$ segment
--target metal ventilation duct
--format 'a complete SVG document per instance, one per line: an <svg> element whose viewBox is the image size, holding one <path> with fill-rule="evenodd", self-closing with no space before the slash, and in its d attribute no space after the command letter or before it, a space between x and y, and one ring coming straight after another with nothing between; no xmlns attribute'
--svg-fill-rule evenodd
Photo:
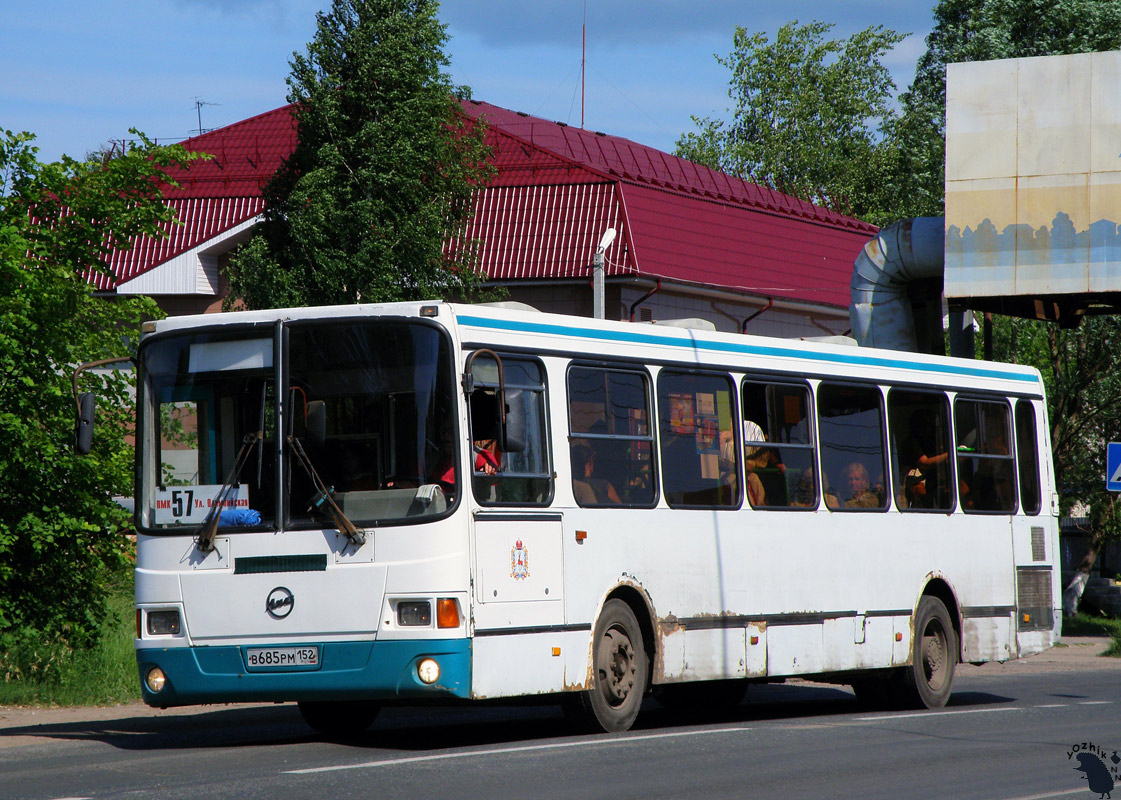
<svg viewBox="0 0 1121 800"><path fill-rule="evenodd" d="M913 307L916 302L916 288L921 280L928 287L937 284L937 290L933 299L928 289L925 306L929 309L931 300L937 303L938 336L937 349L941 352L941 284L944 268L944 219L940 217L923 217L899 221L887 225L868 241L855 261L851 284L850 321L853 335L859 345L905 351L919 351Z"/></svg>

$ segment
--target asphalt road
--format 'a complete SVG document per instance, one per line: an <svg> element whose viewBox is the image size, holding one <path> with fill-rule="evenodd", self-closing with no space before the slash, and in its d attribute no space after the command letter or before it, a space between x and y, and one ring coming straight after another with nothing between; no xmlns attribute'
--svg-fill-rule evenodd
<svg viewBox="0 0 1121 800"><path fill-rule="evenodd" d="M618 735L573 735L554 707L387 708L367 734L348 741L331 741L309 732L293 706L208 707L161 712L144 708L35 710L0 709L0 798L315 798L520 798L929 798L1094 798L1073 748L1093 745L1110 767L1115 748L1121 752L1121 660L1096 658L1084 643L1013 664L960 668L949 707L933 712L866 712L846 688L803 682L752 687L747 701L729 713L702 715L671 713L650 700L634 731Z"/></svg>

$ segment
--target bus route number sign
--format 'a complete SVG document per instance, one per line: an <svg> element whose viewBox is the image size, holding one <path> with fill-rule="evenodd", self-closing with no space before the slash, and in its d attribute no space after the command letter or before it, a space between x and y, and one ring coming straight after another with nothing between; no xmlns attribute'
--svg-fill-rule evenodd
<svg viewBox="0 0 1121 800"><path fill-rule="evenodd" d="M155 498L155 520L157 525L197 525L203 522L213 506L222 485L184 485L163 487L157 490ZM239 498L239 486L234 486L228 494L225 505L231 508L247 505L247 499L243 501Z"/></svg>

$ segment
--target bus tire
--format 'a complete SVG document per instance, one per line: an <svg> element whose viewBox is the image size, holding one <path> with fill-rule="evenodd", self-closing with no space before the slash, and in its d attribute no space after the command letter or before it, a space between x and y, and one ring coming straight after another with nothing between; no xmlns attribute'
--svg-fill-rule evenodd
<svg viewBox="0 0 1121 800"><path fill-rule="evenodd" d="M638 621L630 607L618 598L606 602L594 630L592 684L590 690L579 695L585 721L593 728L609 733L629 730L637 717L648 685L648 658Z"/></svg>
<svg viewBox="0 0 1121 800"><path fill-rule="evenodd" d="M924 595L919 602L914 621L914 632L911 664L903 670L900 685L900 698L904 707L919 708L939 708L944 706L950 697L958 652L956 635L948 612L941 600L929 595Z"/></svg>
<svg viewBox="0 0 1121 800"><path fill-rule="evenodd" d="M316 701L299 701L298 706L301 715L306 723L317 732L330 736L354 736L360 734L370 727L380 710L380 706L372 702Z"/></svg>

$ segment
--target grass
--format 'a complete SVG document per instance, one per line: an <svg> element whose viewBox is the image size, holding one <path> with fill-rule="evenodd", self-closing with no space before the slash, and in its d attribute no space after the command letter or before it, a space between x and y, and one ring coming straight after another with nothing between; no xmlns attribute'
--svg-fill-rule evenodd
<svg viewBox="0 0 1121 800"><path fill-rule="evenodd" d="M1064 618L1062 628L1062 636L1092 636L1109 637L1112 641L1106 650L1102 652L1102 656L1121 657L1121 619L1113 618L1084 612L1080 612L1075 618Z"/></svg>
<svg viewBox="0 0 1121 800"><path fill-rule="evenodd" d="M1062 624L1062 636L1106 636L1116 638L1121 634L1121 619L1112 618L1084 612L1080 612L1074 618L1064 617Z"/></svg>
<svg viewBox="0 0 1121 800"><path fill-rule="evenodd" d="M0 705L27 706L92 706L134 702L140 699L133 640L134 634L133 600L130 587L128 591L115 594L111 599L109 616L103 626L100 644L94 649L63 652L60 647L47 658L48 669L31 674L11 675L6 679L0 673ZM5 653L5 661L17 663L31 661L20 657L20 653ZM42 648L41 642L26 647Z"/></svg>

